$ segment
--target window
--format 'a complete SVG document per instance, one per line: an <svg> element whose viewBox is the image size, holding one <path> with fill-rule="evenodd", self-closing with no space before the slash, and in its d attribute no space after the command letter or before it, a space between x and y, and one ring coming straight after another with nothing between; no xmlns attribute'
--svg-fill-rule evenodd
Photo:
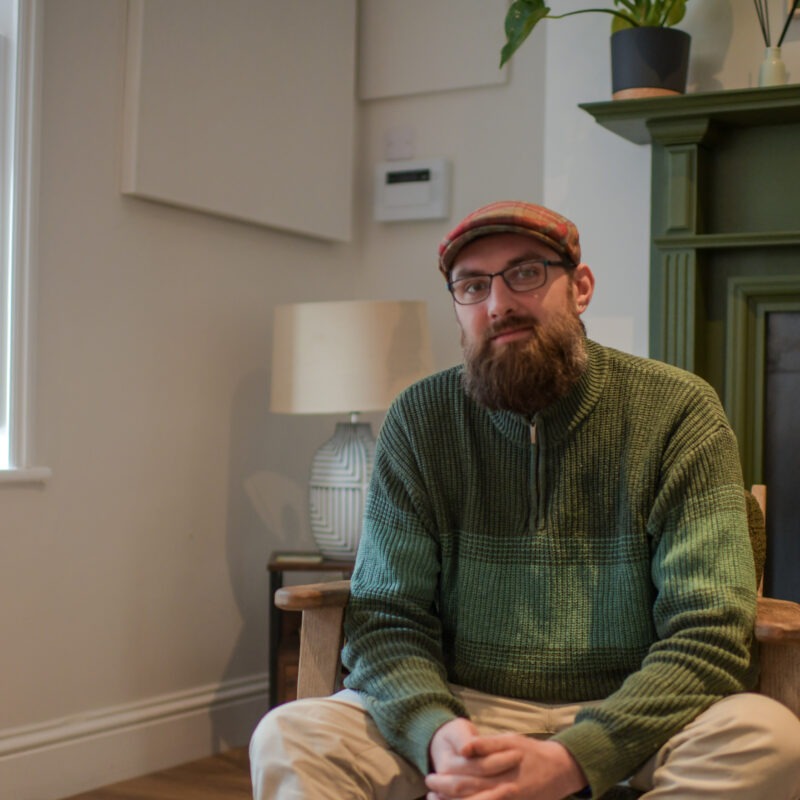
<svg viewBox="0 0 800 800"><path fill-rule="evenodd" d="M11 231L13 223L11 212L12 174L10 167L13 162L14 120L14 68L12 39L6 32L14 29L16 18L16 2L5 1L0 9L2 16L0 28L4 35L0 39L0 86L3 90L0 94L1 101L0 116L2 123L0 130L0 237L0 251L2 255L2 265L0 269L0 468L7 468L10 463L9 424L10 390L10 353L12 308L11 303Z"/></svg>
<svg viewBox="0 0 800 800"><path fill-rule="evenodd" d="M32 466L32 448L30 435L32 374L30 332L34 260L35 196L38 148L38 89L42 10L42 0L0 0L0 169L0 432L0 480L42 480L48 476L49 470Z"/></svg>

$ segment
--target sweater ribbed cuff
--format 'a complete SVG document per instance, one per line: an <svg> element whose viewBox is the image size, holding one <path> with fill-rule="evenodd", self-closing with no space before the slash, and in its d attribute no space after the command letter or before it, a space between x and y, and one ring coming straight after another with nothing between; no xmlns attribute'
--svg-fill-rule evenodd
<svg viewBox="0 0 800 800"><path fill-rule="evenodd" d="M406 739L407 743L404 754L424 775L428 774L431 770L429 755L430 742L434 734L441 726L457 717L451 709L440 706L432 706L419 710L413 717L408 726Z"/></svg>
<svg viewBox="0 0 800 800"><path fill-rule="evenodd" d="M615 784L624 779L636 768L637 764L628 764L620 751L619 744L615 745L601 725L593 721L580 721L554 736L553 740L557 741L567 748L578 763L587 779L589 794L577 794L576 797L600 797Z"/></svg>

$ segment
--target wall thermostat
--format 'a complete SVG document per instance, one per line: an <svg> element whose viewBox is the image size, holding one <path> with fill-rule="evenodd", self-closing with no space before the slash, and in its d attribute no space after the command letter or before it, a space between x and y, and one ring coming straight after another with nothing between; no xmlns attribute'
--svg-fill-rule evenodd
<svg viewBox="0 0 800 800"><path fill-rule="evenodd" d="M404 160L379 163L375 169L374 192L374 216L377 221L419 220L445 218L449 216L450 172L449 162L442 157L423 160Z"/></svg>

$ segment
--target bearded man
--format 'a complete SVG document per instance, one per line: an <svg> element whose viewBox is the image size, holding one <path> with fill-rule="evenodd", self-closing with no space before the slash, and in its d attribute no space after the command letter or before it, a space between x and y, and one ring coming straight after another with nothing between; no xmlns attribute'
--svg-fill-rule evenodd
<svg viewBox="0 0 800 800"><path fill-rule="evenodd" d="M251 741L252 777L256 799L444 798L557 800L572 795L599 798L621 780L652 798L751 800L800 798L800 722L782 705L749 691L757 679L752 654L756 583L736 441L713 389L697 377L667 365L617 352L587 339L580 318L591 300L595 277L581 258L578 233L572 222L539 205L501 201L479 209L460 223L440 244L439 259L462 332L465 364L423 380L397 397L382 427L346 619L345 690L329 699L299 701L276 708L261 721Z"/></svg>

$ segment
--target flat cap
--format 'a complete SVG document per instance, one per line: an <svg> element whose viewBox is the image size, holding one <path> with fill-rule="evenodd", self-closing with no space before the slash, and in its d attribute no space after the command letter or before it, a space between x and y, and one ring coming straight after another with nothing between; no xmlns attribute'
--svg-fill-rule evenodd
<svg viewBox="0 0 800 800"><path fill-rule="evenodd" d="M482 207L465 217L441 242L439 248L439 268L447 278L457 255L464 246L482 236L498 233L517 233L537 238L563 256L573 265L579 264L581 256L578 230L572 222L559 214L543 206L517 201L499 201Z"/></svg>

